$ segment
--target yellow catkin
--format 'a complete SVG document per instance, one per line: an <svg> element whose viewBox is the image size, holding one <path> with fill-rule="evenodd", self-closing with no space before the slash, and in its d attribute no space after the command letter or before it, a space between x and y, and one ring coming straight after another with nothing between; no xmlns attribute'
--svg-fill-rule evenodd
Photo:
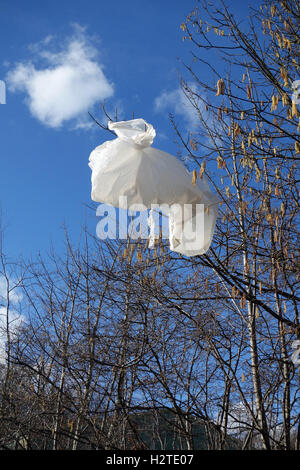
<svg viewBox="0 0 300 470"><path fill-rule="evenodd" d="M287 87L289 86L288 78L288 74L285 68L283 67L280 68L280 73L281 77L284 82L284 86Z"/></svg>
<svg viewBox="0 0 300 470"><path fill-rule="evenodd" d="M251 89L249 85L247 83L247 98L250 99L251 97Z"/></svg>
<svg viewBox="0 0 300 470"><path fill-rule="evenodd" d="M248 147L250 147L252 143L252 133L249 133L248 136Z"/></svg>
<svg viewBox="0 0 300 470"><path fill-rule="evenodd" d="M195 139L191 139L190 141L190 145L193 150L196 151L198 150L198 145L196 141L193 140Z"/></svg>
<svg viewBox="0 0 300 470"><path fill-rule="evenodd" d="M292 105L292 109L291 114L292 112L292 117L299 117L298 108L297 110L297 105L293 100Z"/></svg>
<svg viewBox="0 0 300 470"><path fill-rule="evenodd" d="M287 94L284 93L282 96L282 104L284 108L288 103L288 98Z"/></svg>
<svg viewBox="0 0 300 470"><path fill-rule="evenodd" d="M217 91L216 96L223 95L225 94L225 83L223 79L219 79L217 83Z"/></svg>
<svg viewBox="0 0 300 470"><path fill-rule="evenodd" d="M260 172L259 168L256 168L256 181L259 182L260 180L261 174L261 170Z"/></svg>
<svg viewBox="0 0 300 470"><path fill-rule="evenodd" d="M277 11L277 9L275 5L271 5L270 12L271 10L271 16L274 17Z"/></svg>
<svg viewBox="0 0 300 470"><path fill-rule="evenodd" d="M236 136L240 135L241 132L241 128L238 123L235 123L234 128L234 137L238 137Z"/></svg>
<svg viewBox="0 0 300 470"><path fill-rule="evenodd" d="M288 41L286 37L285 38L284 34L282 34L282 44L284 49L288 47Z"/></svg>
<svg viewBox="0 0 300 470"><path fill-rule="evenodd" d="M232 298L235 299L236 295L237 295L236 288L234 285L232 288Z"/></svg>
<svg viewBox="0 0 300 470"><path fill-rule="evenodd" d="M279 48L282 48L282 39L279 33L275 33L276 38L278 43Z"/></svg>
<svg viewBox="0 0 300 470"><path fill-rule="evenodd" d="M201 164L200 170L199 172L199 176L201 180L203 178L204 170L205 172L205 168L206 164L204 159L202 163Z"/></svg>
<svg viewBox="0 0 300 470"><path fill-rule="evenodd" d="M223 159L219 154L217 158L217 163L218 169L223 168Z"/></svg>
<svg viewBox="0 0 300 470"><path fill-rule="evenodd" d="M196 170L193 170L193 175L192 182L193 186L196 186L197 173Z"/></svg>
<svg viewBox="0 0 300 470"><path fill-rule="evenodd" d="M277 109L277 104L278 106L277 100L275 95L273 95L272 98L271 112Z"/></svg>

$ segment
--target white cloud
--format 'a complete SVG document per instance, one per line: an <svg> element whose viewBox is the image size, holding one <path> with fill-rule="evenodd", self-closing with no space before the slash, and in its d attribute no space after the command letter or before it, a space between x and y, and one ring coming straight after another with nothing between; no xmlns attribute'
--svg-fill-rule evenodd
<svg viewBox="0 0 300 470"><path fill-rule="evenodd" d="M22 299L23 297L19 287L18 286L18 281L15 281L9 280L9 300L11 304L15 304L19 303ZM5 277L4 276L0 276L0 306L2 306L3 302L6 303L7 301L7 282Z"/></svg>
<svg viewBox="0 0 300 470"><path fill-rule="evenodd" d="M87 119L87 112L94 104L112 96L114 92L113 86L106 77L103 71L103 66L99 63L97 50L86 35L84 28L75 24L75 32L73 36L67 39L62 50L55 48L56 39L50 35L36 45L31 45L30 51L36 56L30 61L17 63L14 68L8 72L6 79L10 91L15 92L19 91L26 94L26 102L33 116L46 125L58 129L65 121L75 120L75 129L77 124L80 128L84 127Z"/></svg>
<svg viewBox="0 0 300 470"><path fill-rule="evenodd" d="M234 404L231 404L229 411L228 424L227 423L229 433L242 435L246 431L250 428L253 419L249 410L243 402L238 402ZM251 411L253 408L253 404L248 403Z"/></svg>
<svg viewBox="0 0 300 470"><path fill-rule="evenodd" d="M0 364L5 364L6 360L6 353L7 331L7 307L1 307L0 310ZM14 310L10 309L8 312L8 317L10 340L13 341L17 336L20 328L24 322L24 317Z"/></svg>
<svg viewBox="0 0 300 470"><path fill-rule="evenodd" d="M155 110L159 112L173 112L177 115L181 115L190 130L194 130L199 123L199 118L197 112L195 108L188 98L188 97L180 87L170 91L164 91L155 99L154 104ZM191 91L196 91L195 86L190 85Z"/></svg>
<svg viewBox="0 0 300 470"><path fill-rule="evenodd" d="M156 112L173 113L177 116L183 116L185 131L192 133L198 133L201 137L199 144L211 148L218 144L223 145L220 136L222 136L224 132L223 125L205 104L205 101L198 96L200 92L197 86L194 82L186 84L184 87L185 91L180 87L170 91L164 91L155 99L154 104ZM228 121L227 117L223 115L223 121ZM186 160L190 160L188 156Z"/></svg>
<svg viewBox="0 0 300 470"><path fill-rule="evenodd" d="M20 314L13 308L7 308L7 304L8 300L7 295L7 282L4 276L0 276L0 364L5 364L6 358L5 348L7 340L7 318L8 316L9 331L11 340L15 339L21 326L25 320L24 316ZM9 301L14 307L21 302L23 297L19 287L18 286L18 282L16 281L9 280Z"/></svg>

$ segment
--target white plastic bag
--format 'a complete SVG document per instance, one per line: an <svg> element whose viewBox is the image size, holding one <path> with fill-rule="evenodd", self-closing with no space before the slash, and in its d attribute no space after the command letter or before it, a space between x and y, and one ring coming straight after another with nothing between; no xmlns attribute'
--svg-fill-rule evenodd
<svg viewBox="0 0 300 470"><path fill-rule="evenodd" d="M119 136L113 140L105 142L93 150L89 159L89 165L92 170L92 200L125 209L134 204L142 204L148 208L153 209L154 204L160 205L165 204L171 206L177 204L183 209L181 215L170 207L169 216L169 229L170 249L188 256L202 254L208 250L212 240L217 213L218 198L211 192L205 179L198 180L195 187L192 183L192 177L181 163L173 156L161 150L150 147L156 134L153 126L142 119L136 119L129 121L109 122L107 126ZM186 204L204 204L204 225L202 229L204 235L193 242L187 239L180 229L195 219L192 212L184 211ZM150 231L150 246L153 241L155 230L153 212L149 219ZM125 207L120 200L120 195L127 198Z"/></svg>

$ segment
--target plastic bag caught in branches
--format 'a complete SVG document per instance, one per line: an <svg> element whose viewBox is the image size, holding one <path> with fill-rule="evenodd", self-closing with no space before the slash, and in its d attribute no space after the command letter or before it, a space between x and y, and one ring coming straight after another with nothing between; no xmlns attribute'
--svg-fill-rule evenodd
<svg viewBox="0 0 300 470"><path fill-rule="evenodd" d="M211 192L207 182L204 177L192 184L192 176L174 156L151 146L156 134L153 126L142 119L135 119L129 121L109 122L107 126L117 134L117 139L105 142L94 149L90 155L89 165L92 170L92 189L91 196L92 200L124 209L140 203L150 210L150 216L148 220L150 231L150 247L154 245L154 241L156 237L157 221L155 217L155 211L161 206L170 208L163 210L169 218L169 231L170 249L187 256L192 256L205 253L209 248L212 240L217 214L217 205L219 201L216 195ZM126 207L122 206L123 197L126 197Z"/></svg>

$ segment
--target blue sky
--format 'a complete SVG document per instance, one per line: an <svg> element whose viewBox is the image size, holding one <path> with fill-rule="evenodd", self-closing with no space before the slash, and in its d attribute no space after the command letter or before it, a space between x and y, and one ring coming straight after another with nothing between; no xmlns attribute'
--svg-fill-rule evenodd
<svg viewBox="0 0 300 470"><path fill-rule="evenodd" d="M174 134L168 119L168 111L176 112L183 127L192 126L193 118L188 108L180 106L179 73L182 69L178 58L189 63L191 46L182 40L180 25L197 3L193 0L172 0L144 2L135 0L109 2L100 0L25 1L0 1L0 78L7 83L6 105L0 105L0 207L5 233L5 250L11 257L34 255L48 250L50 242L59 250L63 242L62 223L66 224L75 240L86 217L90 230L96 229L97 219L95 213L88 210L85 205L90 204L90 171L87 158L94 147L111 137L96 127L87 116L90 110L97 118L102 119L100 106L104 99L109 113L117 107L121 120L140 116L152 124L158 133L153 146L175 153ZM229 2L241 14L247 11L247 5L235 0Z"/></svg>

